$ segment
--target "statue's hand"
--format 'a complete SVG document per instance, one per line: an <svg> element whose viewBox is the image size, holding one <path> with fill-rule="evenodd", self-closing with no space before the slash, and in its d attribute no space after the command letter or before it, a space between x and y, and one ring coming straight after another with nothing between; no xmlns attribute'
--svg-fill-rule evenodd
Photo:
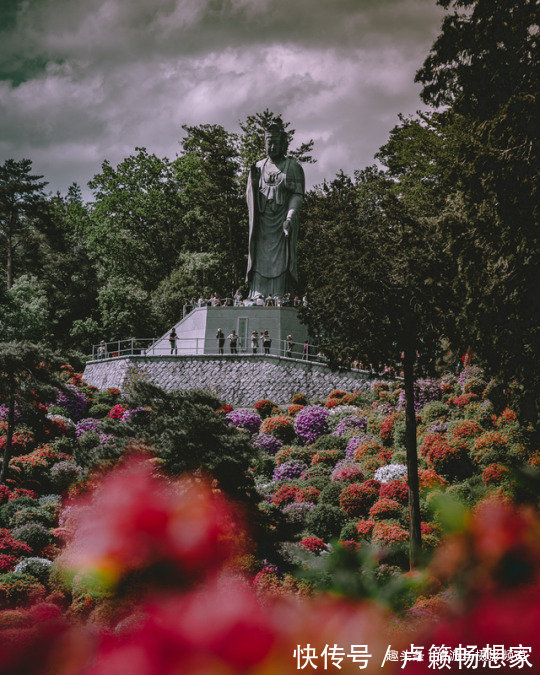
<svg viewBox="0 0 540 675"><path fill-rule="evenodd" d="M284 234L287 238L289 235L289 230L291 222L290 219L286 219L283 224L283 228Z"/></svg>

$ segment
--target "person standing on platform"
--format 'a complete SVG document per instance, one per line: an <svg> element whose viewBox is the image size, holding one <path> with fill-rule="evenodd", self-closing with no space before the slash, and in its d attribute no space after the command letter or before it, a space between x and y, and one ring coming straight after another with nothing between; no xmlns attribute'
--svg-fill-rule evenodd
<svg viewBox="0 0 540 675"><path fill-rule="evenodd" d="M264 349L264 354L266 355L270 355L271 339L267 330L263 332L262 340L262 344Z"/></svg>
<svg viewBox="0 0 540 675"><path fill-rule="evenodd" d="M177 355L177 335L174 327L173 327L169 335L170 348L171 352L170 350L171 355Z"/></svg>
<svg viewBox="0 0 540 675"><path fill-rule="evenodd" d="M233 329L231 333L229 334L227 339L229 340L230 344L230 353L233 354L238 354L237 346L238 342L238 337L234 329Z"/></svg>
<svg viewBox="0 0 540 675"><path fill-rule="evenodd" d="M251 343L252 351L253 355L258 353L259 340L258 333L259 332L255 331L251 333Z"/></svg>
<svg viewBox="0 0 540 675"><path fill-rule="evenodd" d="M288 358L292 358L292 353L294 345L292 338L292 335L287 335L286 342L286 357Z"/></svg>
<svg viewBox="0 0 540 675"><path fill-rule="evenodd" d="M223 356L224 352L225 336L221 328L218 328L218 330L216 334L216 338L218 343L218 353Z"/></svg>

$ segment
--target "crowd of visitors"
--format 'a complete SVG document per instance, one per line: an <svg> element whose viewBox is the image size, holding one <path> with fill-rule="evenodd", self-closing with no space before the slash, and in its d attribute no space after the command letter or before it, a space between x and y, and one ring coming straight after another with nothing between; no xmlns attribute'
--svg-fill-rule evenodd
<svg viewBox="0 0 540 675"><path fill-rule="evenodd" d="M227 307L258 306L269 307L273 306L280 307L293 307L298 308L302 306L306 307L308 303L306 294L301 299L298 295L293 297L288 292L284 297L270 295L265 298L262 294L256 293L253 297L244 299L239 289L232 298L228 297L222 298L215 291L208 299L201 294L199 298L192 297L190 300L186 299L183 305L183 318L194 309L200 307Z"/></svg>

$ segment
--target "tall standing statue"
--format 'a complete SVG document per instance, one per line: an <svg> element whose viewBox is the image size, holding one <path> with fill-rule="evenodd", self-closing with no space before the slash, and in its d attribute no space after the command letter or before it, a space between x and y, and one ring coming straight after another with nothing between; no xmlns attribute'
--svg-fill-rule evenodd
<svg viewBox="0 0 540 675"><path fill-rule="evenodd" d="M249 297L252 298L259 293L263 296L282 296L296 291L298 279L296 253L296 247L298 231L298 213L302 203L305 189L305 181L303 169L295 159L286 156L287 146L287 135L282 120L276 117L269 125L265 132L265 144L267 157L255 163L250 169L247 187L247 199L249 215L249 239L248 262L246 280L249 284Z"/></svg>

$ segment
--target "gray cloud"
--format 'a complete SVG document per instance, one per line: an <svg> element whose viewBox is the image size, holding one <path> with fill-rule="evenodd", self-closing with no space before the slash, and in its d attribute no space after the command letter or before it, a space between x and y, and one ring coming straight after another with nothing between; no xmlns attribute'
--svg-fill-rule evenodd
<svg viewBox="0 0 540 675"><path fill-rule="evenodd" d="M283 114L297 130L298 141L314 137L317 164L306 169L310 185L333 176L341 167L348 171L367 165L397 119L397 112L413 113L421 104L413 77L437 33L441 15L433 0L162 0L96 0L84 3L73 0L33 0L19 3L19 9L0 36L0 158L28 156L51 183L51 188L65 190L72 180L85 184L98 169L103 158L118 162L140 144L161 155L175 156L183 124L218 123L235 130L239 119L267 107ZM8 0L14 8L18 0Z"/></svg>

